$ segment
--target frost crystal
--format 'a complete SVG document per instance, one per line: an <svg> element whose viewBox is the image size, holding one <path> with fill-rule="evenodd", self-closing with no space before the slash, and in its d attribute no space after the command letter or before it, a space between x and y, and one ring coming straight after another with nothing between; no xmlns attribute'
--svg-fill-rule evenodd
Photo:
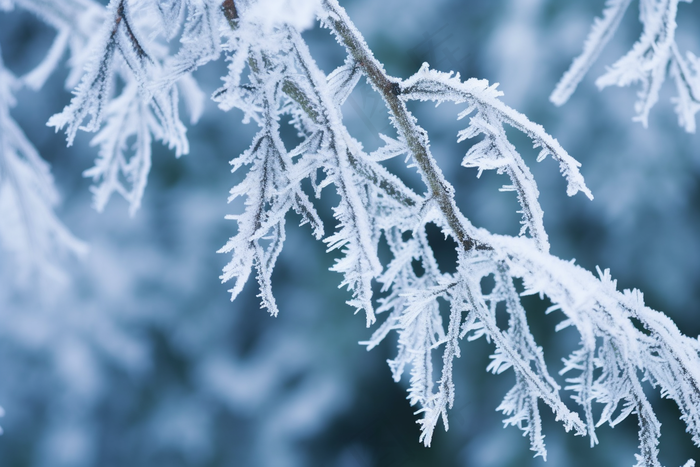
<svg viewBox="0 0 700 467"><path fill-rule="evenodd" d="M608 68L607 72L596 80L596 85L601 89L612 85L623 86L640 83L641 87L635 107L636 115L633 119L647 126L649 113L658 100L660 90L668 74L673 78L678 96L672 99L676 106L679 123L687 132L694 133L696 128L695 115L700 109L700 81L697 58L689 51L684 58L678 47L675 38L679 3L690 0L639 0L640 18L643 28L641 36L629 52ZM550 96L550 100L557 105L563 105L569 98L615 32L632 0L607 0L602 18L596 18L584 46L582 54L575 59Z"/></svg>
<svg viewBox="0 0 700 467"><path fill-rule="evenodd" d="M351 295L347 303L365 314L367 327L384 318L364 345L372 349L395 331L399 350L388 363L395 382L409 372L408 398L419 416L420 441L429 446L440 419L448 428L448 413L455 401L454 364L461 355L461 342L484 338L496 346L487 370L497 375L512 369L516 380L497 409L505 415L504 423L524 431L536 456L547 457L540 411L547 406L564 428L597 443L596 428L606 423L612 426L635 414L639 425L639 466L657 466L660 424L641 384L646 380L676 404L695 444L700 445L700 343L682 334L668 317L647 307L640 291L619 291L607 270L594 274L551 255L537 185L526 161L508 138L507 127L523 133L539 151L538 163L550 155L559 166L570 197L580 192L592 199L575 160L542 127L503 103L497 85L431 69L427 62L407 80L389 76L336 0L111 0L106 9L91 1L14 0L8 3L32 10L59 32L44 61L22 81L38 89L68 48L91 48L74 60L70 83L77 84L71 103L48 123L65 131L70 145L80 129L96 132L91 144L99 147L97 163L84 174L94 180L95 207L101 211L114 191L127 198L132 214L140 205L151 164L151 144L158 139L180 156L190 150L179 112L179 98L184 98L194 123L202 112L202 94L191 72L225 54L228 71L213 98L222 110L238 109L259 128L249 148L231 161L232 172L242 172L242 181L231 189L229 201L244 198L242 209L227 218L236 221L237 231L219 251L232 255L221 276L235 299L255 270L262 306L275 316L280 312L272 291L272 273L285 241L287 213L293 210L330 251L340 252L332 270L340 273ZM413 100L460 104L464 129L457 134L457 141L474 140L461 165L509 176L502 190L516 192L523 226L517 236L497 235L474 226L457 207L454 187L448 182L431 153L428 135L406 105ZM668 70L678 86L677 110L683 127L693 132L695 114L700 107L699 61L692 53L682 58L674 41L678 0L640 0L643 33L636 45L598 80L598 86L642 84L636 118L645 124ZM49 256L56 244L73 251L81 248L49 211L55 198L47 168L8 115L14 78L0 65L0 211L15 222L0 225L1 238L22 239L22 235L7 235L7 225L20 226L40 239L33 253ZM385 102L396 134L378 135L385 144L368 154L344 125L341 106L363 76ZM574 327L580 336L577 348L562 362L563 390L529 328L523 295L548 299L563 318L556 330ZM608 0L602 19L596 20L581 56L576 59L551 97L557 105L566 101L613 33L631 0ZM300 33L317 17L348 54L343 64L327 75L318 67ZM434 225L456 242L458 263L453 274L440 270L426 232ZM416 193L381 163L403 155L424 181L424 192ZM331 186L339 199L333 210L336 225L326 230L315 202ZM288 148L282 136L283 121L288 121L302 142ZM507 325L496 323L497 308L508 314ZM392 257L381 262L378 250L386 244ZM565 391L574 399L575 409L563 402ZM488 291L482 285L486 278L495 284Z"/></svg>

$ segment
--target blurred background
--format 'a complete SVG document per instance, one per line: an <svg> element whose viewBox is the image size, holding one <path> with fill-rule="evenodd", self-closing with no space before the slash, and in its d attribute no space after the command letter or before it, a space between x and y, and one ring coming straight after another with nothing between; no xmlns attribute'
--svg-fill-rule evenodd
<svg viewBox="0 0 700 467"><path fill-rule="evenodd" d="M223 219L236 208L225 203L235 179L227 162L248 147L256 127L242 124L240 111L224 113L209 101L202 121L188 129L192 153L177 160L166 148L155 145L153 165L141 210L131 219L125 200L113 198L102 215L91 209L90 181L80 174L92 166L97 150L89 146L91 135L80 134L72 148L44 122L68 103L65 66L38 92L19 90L12 115L51 167L63 199L57 213L74 234L91 245L89 255L68 265L69 281L39 288L14 286L14 265L0 255L0 406L7 412L1 420L0 463L3 467L122 466L400 467L419 466L632 466L637 448L637 425L633 416L615 428L600 427L600 445L590 450L588 440L571 436L543 409L549 460L533 459L528 440L515 428L502 429L502 416L494 410L515 380L511 372L496 377L485 372L492 347L483 340L463 344L463 355L456 363L457 395L448 433L439 428L429 449L418 443L419 430L402 384L393 384L386 361L396 352L393 337L369 353L356 343L372 333L347 304L348 292L337 288L342 277L328 271L334 260L293 215L289 218L287 242L273 277L281 315L275 319L259 308L254 281L233 304L218 277L228 257L215 253L235 231L235 223ZM670 101L674 91L668 82L646 128L632 121L637 88L596 90L595 78L630 48L641 32L634 1L621 27L570 101L557 109L547 97L582 46L594 17L601 14L605 0L382 0L340 1L389 73L406 79L426 60L434 68L500 83L504 101L545 127L582 165L582 172L596 199L568 198L557 165L550 158L538 164L527 140L514 132L513 138L536 176L553 254L587 267L610 268L620 288L640 288L649 306L667 313L686 335L700 335L700 158L698 137L680 129ZM487 172L478 180L475 171L458 166L469 144L456 144L456 135L467 123L455 120L460 106L413 105L419 123L430 132L433 153L458 193L458 204L475 224L499 233L518 234L515 194L497 191L507 180ZM39 64L56 33L27 12L0 12L0 44L6 66L19 76ZM381 100L363 80L344 105L345 123L369 151L381 145L377 133L394 134ZM700 453L684 432L677 408L649 390L662 422L661 459L665 466L681 465ZM576 332L553 333L560 316L545 315L535 299L530 314L532 330L555 369ZM327 74L346 57L327 29L315 28L304 33L319 65ZM679 5L678 43L698 54L700 3ZM218 87L226 65L220 60L195 73L207 94ZM434 232L440 263L449 270L454 248ZM329 234L334 193L327 188L322 208ZM418 188L418 178L393 160L389 166Z"/></svg>

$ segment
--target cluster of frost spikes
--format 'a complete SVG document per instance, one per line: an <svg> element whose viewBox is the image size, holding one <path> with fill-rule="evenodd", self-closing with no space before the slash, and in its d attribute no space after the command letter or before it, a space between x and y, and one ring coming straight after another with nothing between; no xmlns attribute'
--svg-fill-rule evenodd
<svg viewBox="0 0 700 467"><path fill-rule="evenodd" d="M398 334L398 355L388 363L397 382L410 367L409 400L420 415L421 439L428 446L440 418L448 428L448 413L456 397L452 371L462 343L484 337L496 346L488 370L496 374L512 369L517 380L500 405L506 424L516 426L529 436L536 455L546 456L540 413L541 400L569 432L590 437L591 446L597 443L595 429L603 423L615 425L632 413L639 419L639 466L658 466L657 446L661 428L642 386L648 383L676 402L693 441L700 446L700 342L683 335L666 316L645 306L639 291L619 291L606 270L596 276L572 263L551 256L537 186L526 162L507 138L506 126L523 132L539 150L538 162L550 156L558 163L570 196L580 192L591 197L573 158L543 128L499 101L500 92L484 80L468 79L430 69L426 63L406 81L387 74L336 0L305 0L290 4L267 0L113 0L100 14L104 21L71 104L49 122L58 128L66 127L70 144L79 128L99 132L93 141L100 146L98 163L87 174L96 179L96 204L99 209L113 191L121 193L138 209L149 168L151 140L158 139L175 149L177 155L187 153L187 140L177 112L179 95L186 96L194 121L201 109L201 95L190 72L224 53L229 64L223 85L212 97L223 110L237 108L260 128L249 149L231 162L233 172L246 170L244 179L230 191L230 200L245 196L243 211L229 217L237 222L237 232L220 251L233 254L221 278L233 282L231 293L235 299L255 269L262 304L273 316L279 312L272 291L271 275L284 243L286 214L293 209L319 240L327 234L314 202L331 185L341 199L335 209L336 230L323 239L329 249L342 253L332 269L343 274L342 282L351 292L350 306L365 312L368 327L380 316L386 316L365 345L375 347L392 331ZM455 205L455 192L432 157L427 133L405 106L411 100L449 101L466 106L457 118L468 120L458 139L480 138L466 153L462 165L505 174L510 180L503 190L517 193L523 229L517 237L496 235L472 225ZM562 391L528 327L522 295L545 296L564 317L557 330L573 326L580 336L580 347L565 359L560 373L569 376ZM341 106L363 75L383 98L397 134L380 136L387 144L368 154L343 125ZM343 65L327 75L317 67L299 31L316 14L348 54ZM672 37L676 2L648 1L642 15L648 28L642 38ZM428 224L436 225L457 243L458 266L455 274L441 272L426 237ZM417 169L425 184L425 193L415 193L380 162L403 155ZM302 142L288 150L281 135L282 117L287 117ZM615 10L596 29L587 51L605 38L606 23L616 24ZM496 325L496 308L503 303L510 318L506 328ZM383 238L392 253L392 259L383 265L376 252ZM661 51L654 41L649 51L638 52L652 62ZM653 21L662 5L669 5L662 27ZM288 8L289 16L261 14L271 7ZM167 43L178 36L181 46L175 54L168 53ZM562 399L567 390L580 409L571 410ZM162 19L157 23L137 20L148 16L153 11ZM126 83L116 96L114 82L117 78ZM375 298L372 285L380 284L383 296ZM624 6L629 2L609 2L609 9ZM424 274L417 274L412 263L421 263ZM126 145L134 136L137 142L132 149ZM17 0L17 5L43 3ZM603 406L596 420L594 406Z"/></svg>
<svg viewBox="0 0 700 467"><path fill-rule="evenodd" d="M94 204L98 212L102 210L113 193L120 193L129 203L132 216L139 208L151 166L151 142L155 139L169 146L178 156L190 152L184 126L179 117L179 98L182 93L190 112L191 122L195 123L201 114L204 95L188 72L201 64L218 57L217 42L202 42L200 36L212 27L209 2L132 2L125 0L113 0L103 11L104 20L91 44L92 54L86 63L84 73L69 105L60 113L53 116L47 123L58 130L66 127L68 145L72 144L78 129L98 132L90 144L99 146L99 156L94 167L84 172L94 180ZM177 35L183 18L187 18L181 37L182 46L180 55L169 56L165 41ZM153 25L149 9L160 12L161 21ZM115 95L115 82L118 78L123 84L120 94Z"/></svg>
<svg viewBox="0 0 700 467"><path fill-rule="evenodd" d="M633 119L647 126L649 113L658 100L659 92L668 74L673 79L678 97L672 98L680 125L688 132L694 133L696 129L695 115L700 109L700 59L688 50L685 56L680 52L675 39L679 3L689 3L693 0L639 0L640 20L643 27L641 36L631 49L595 81L599 89L612 85L623 86L640 83L641 87L635 107L636 115ZM557 105L563 105L569 98L615 32L632 0L607 0L602 18L596 18L585 42L583 52L575 59L550 96L550 100Z"/></svg>

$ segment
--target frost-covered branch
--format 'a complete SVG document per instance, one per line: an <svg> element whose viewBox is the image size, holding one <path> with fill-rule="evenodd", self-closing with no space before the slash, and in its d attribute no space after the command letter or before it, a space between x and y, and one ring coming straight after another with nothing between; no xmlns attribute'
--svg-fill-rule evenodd
<svg viewBox="0 0 700 467"><path fill-rule="evenodd" d="M57 129L66 128L68 146L72 144L78 130L100 131L91 143L100 146L100 156L95 166L84 174L94 179L95 207L101 211L113 192L121 193L129 202L132 215L138 210L151 166L151 139L159 140L175 151L176 156L189 153L189 147L184 124L180 121L178 104L180 92L184 94L194 123L201 112L203 94L187 72L195 66L217 57L218 49L210 51L203 47L195 47L191 35L204 14L197 9L198 3L188 6L192 19L182 36L183 47L181 53L164 63L168 55L162 44L151 39L158 32L169 38L173 36L172 16L166 14L160 24L152 24L145 13L156 5L133 4L126 0L113 0L102 13L105 19L97 34L91 55L85 62L86 69L70 103L62 112L53 116L47 123ZM125 83L119 96L115 95L115 82L118 78ZM205 29L200 33L211 35L211 31ZM135 141L131 147L128 143L133 137ZM182 84L174 85L179 78ZM209 41L219 41L217 36Z"/></svg>
<svg viewBox="0 0 700 467"><path fill-rule="evenodd" d="M227 217L236 221L236 231L220 251L232 255L220 279L231 282L231 299L239 295L255 268L262 306L275 316L280 311L273 294L272 273L284 245L287 216L292 209L328 247L341 253L333 267L352 294L347 304L365 312L368 327L386 315L365 344L370 349L396 331L399 352L389 363L394 381L410 371L409 401L420 415L421 441L428 446L440 419L446 428L456 392L453 370L464 342L484 337L496 347L487 370L497 374L513 369L516 382L497 409L527 436L536 455L546 457L539 402L547 406L566 429L597 443L596 428L603 423L614 425L634 413L640 425L640 465L656 466L660 425L644 392L647 382L675 401L694 442L700 446L700 343L682 334L666 316L645 306L639 291L618 291L607 270L596 276L574 264L551 256L537 185L526 161L508 138L508 126L524 134L539 151L538 163L551 154L567 182L568 196L581 192L591 198L576 161L542 127L500 101L501 91L486 81L440 72L425 64L408 79L389 76L337 0L301 1L282 7L271 0L112 0L107 8L95 7L103 21L71 103L49 123L66 131L70 145L79 129L97 132L92 142L100 148L96 166L84 173L95 180L95 204L100 210L114 191L124 195L134 212L141 202L150 166L152 140L160 140L180 155L189 151L185 128L178 115L178 99L183 94L195 121L201 110L201 92L190 72L223 54L229 65L221 87L212 96L222 110L240 109L245 123L254 122L259 129L249 148L231 161L231 170L244 176L231 190L229 200L246 199L239 211ZM454 190L431 153L429 136L408 109L407 101L453 102L464 107L455 118L466 121L457 141L475 139L461 165L508 175L509 181L501 190L515 192L519 201L522 227L517 237L497 235L474 225L457 207ZM674 41L677 0L642 0L644 31L639 43L599 82L605 85L643 81L645 88L638 111L644 123L669 65L683 97L678 105L687 129L696 111L696 59L681 59ZM343 123L342 105L363 75L383 99L396 134L379 136L385 145L368 154ZM573 326L581 337L579 345L556 370L568 377L562 385L529 328L523 296L534 294L552 303L549 312L560 311L564 319L555 330ZM559 101L569 96L614 30L629 1L609 1L603 20L597 21L586 48L558 90ZM327 75L316 64L300 32L318 18L346 51L344 64ZM457 243L457 272L441 271L427 237L433 225ZM382 163L402 155L418 170L426 191L417 194ZM57 41L36 76L53 67L71 33L58 13L45 20L59 29ZM339 200L334 208L335 230L327 236L316 201L332 186ZM286 120L302 141L292 145L281 135ZM496 312L503 307L508 315L507 326L498 325ZM385 242L392 257L383 263L377 250ZM566 405L564 394L570 393L578 409ZM144 21L149 11L157 13L158 22ZM41 1L17 0L32 9ZM179 37L179 48L167 44Z"/></svg>
<svg viewBox="0 0 700 467"><path fill-rule="evenodd" d="M696 128L695 115L700 109L700 77L697 57L689 50L685 57L679 52L675 37L679 3L688 2L692 0L639 0L640 18L643 28L641 36L629 52L608 68L606 72L596 80L596 85L601 89L612 85L623 86L640 83L641 87L635 107L636 115L633 119L647 126L649 113L658 100L659 93L668 74L673 79L678 96L672 99L676 106L679 123L687 132L694 133ZM585 42L583 52L573 62L563 76L550 96L550 100L557 106L565 104L617 29L632 0L607 0L602 18L596 18Z"/></svg>
<svg viewBox="0 0 700 467"><path fill-rule="evenodd" d="M650 374L649 360L636 360L638 345L649 340L631 323L641 309L656 316L664 316L645 307L639 293L618 293L607 274L601 274L600 282L578 266L549 256L534 180L507 139L501 125L505 122L525 132L542 151L538 160L550 153L558 160L569 183L568 195L581 191L591 196L578 171L578 164L541 128L499 102L494 88L472 79L462 84L458 77L430 71L426 65L413 77L405 81L388 77L344 12L334 0L325 0L326 20L377 90L384 97L400 136L411 142L407 144L434 198L438 198L434 208L449 227L447 231L461 246L458 273L451 280L458 283L449 290L417 296L416 301L402 299L393 305L394 310L404 310L389 318L401 336L412 333L419 306L424 312L433 315L437 296L448 300L452 309L458 308L476 316L467 319L464 335L487 336L498 346L490 370L500 372L512 367L516 373L516 385L498 409L511 416L506 422L517 425L530 435L532 448L539 455L546 455L536 401L541 397L568 429L591 436L591 445L596 443L591 405L601 392L594 390L606 382L600 378L593 380L593 357L601 339L609 340L623 357L628 383L625 397L640 420L640 443L643 465L655 465L659 427L641 388L637 371ZM477 111L468 129L460 134L461 139L483 134L485 138L471 148L464 162L479 169L496 168L510 176L523 208L524 225L534 238L503 238L473 228L457 209L453 199L454 190L442 177L427 148L427 138L403 104L408 99L467 102L469 106L461 116ZM559 387L548 374L541 353L528 331L521 303L511 283L514 278L523 279L527 293L546 295L567 317L567 322L575 325L582 337L582 347L572 359L583 356L581 385L567 387L577 392L576 399L583 408L586 421L584 425L577 414L569 411L559 398ZM683 399L697 393L698 382L692 375L700 369L697 341L676 334L673 338L654 334L653 345L691 357L680 372L689 379L687 396L674 397L693 436L699 433L690 413L697 414L697 408ZM423 437L427 444L438 418L451 404L451 387L439 384L437 394L411 401L421 403ZM511 317L510 332L504 335L495 324L496 303L504 302ZM481 278L494 275L497 285L488 296L481 295ZM451 313L448 330L462 325L462 313ZM477 249L460 237L465 230L482 247ZM413 346L428 346L423 334L418 334L420 341L413 341ZM446 345L445 355L457 355L453 345ZM624 304L632 295L639 301L632 305ZM594 283L584 288L582 275ZM429 331L427 335L439 336L441 332ZM451 381L448 375L443 375L441 382ZM598 366L604 366L602 358L598 355ZM417 382L423 387L425 382L422 376ZM542 257L533 264L532 256ZM402 322L402 315L413 317ZM451 368L447 358L443 367ZM412 391L418 387L412 379Z"/></svg>

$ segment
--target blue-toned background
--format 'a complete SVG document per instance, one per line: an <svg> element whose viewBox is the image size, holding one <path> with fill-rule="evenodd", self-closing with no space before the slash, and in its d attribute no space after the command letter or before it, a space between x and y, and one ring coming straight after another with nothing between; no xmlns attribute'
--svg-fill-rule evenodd
<svg viewBox="0 0 700 467"><path fill-rule="evenodd" d="M289 217L287 242L273 279L281 313L274 319L259 309L253 281L233 304L218 277L228 257L215 253L235 231L235 223L223 218L236 208L225 203L234 180L227 162L247 147L255 131L236 110L225 115L210 101L203 119L189 130L191 153L179 159L158 145L142 209L131 219L125 202L115 197L101 215L92 210L88 180L81 177L97 155L85 133L67 150L64 137L44 124L69 101L64 66L40 92L20 91L12 114L52 168L63 199L58 215L77 236L90 244L90 255L70 266L71 283L51 289L15 288L12 262L0 255L0 404L6 411L0 443L0 466L226 466L277 467L542 466L517 428L502 429L502 416L494 411L513 381L512 373L496 376L485 373L491 346L483 341L464 343L462 358L456 362L457 397L447 434L440 428L429 450L418 443L418 428L402 384L393 383L385 360L395 353L391 339L370 353L356 343L370 336L363 316L353 316L338 275L327 271L334 261L294 216ZM426 60L433 68L500 83L504 101L545 127L578 161L595 199L568 198L556 164L548 159L538 165L526 139L512 133L537 179L553 253L589 268L609 268L621 288L641 288L650 306L667 312L687 335L699 335L700 261L700 140L679 128L669 99L674 89L667 85L646 129L632 120L636 88L596 90L593 80L628 49L641 33L633 6L618 33L568 104L557 109L547 97L582 45L593 18L601 13L605 0L471 0L457 1L357 0L341 2L389 73L406 79ZM458 204L476 225L515 235L519 227L515 195L497 191L504 178L458 167L468 146L456 144L456 134L466 123L457 121L458 106L413 105L412 109L431 136L433 152L458 193ZM544 409L549 466L632 466L637 447L636 420L631 418L614 429L600 427L600 446L589 450L588 440L567 435ZM18 76L37 65L55 34L28 13L0 13L0 42L5 63ZM345 122L368 151L379 146L378 132L393 134L381 101L363 81L344 105ZM653 396L662 423L661 458L665 466L680 465L700 453L690 442L674 405ZM576 333L552 333L561 316L544 315L533 301L532 329L555 369ZM344 60L344 53L325 28L304 33L320 66L328 73ZM682 49L698 50L700 4L680 4L678 39ZM196 72L207 94L217 88L226 66L220 61ZM335 195L328 188L322 210L329 222ZM450 245L443 244L438 260L450 268ZM414 173L402 171L409 183L418 183Z"/></svg>

